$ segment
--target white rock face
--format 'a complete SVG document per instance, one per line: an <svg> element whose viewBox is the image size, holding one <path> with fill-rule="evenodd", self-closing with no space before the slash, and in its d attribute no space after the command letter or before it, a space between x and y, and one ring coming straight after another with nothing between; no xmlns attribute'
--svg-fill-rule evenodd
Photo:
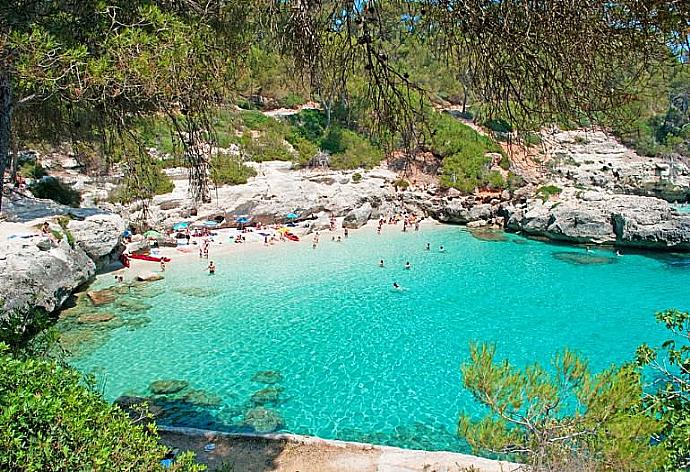
<svg viewBox="0 0 690 472"><path fill-rule="evenodd" d="M2 302L0 306L3 310L23 310L32 305L41 307L50 312L58 308L76 288L90 280L95 275L96 265L80 247L71 248L65 238L47 251L38 246L44 244L45 238L35 237L33 238L17 238L0 242L0 278L2 282Z"/></svg>
<svg viewBox="0 0 690 472"><path fill-rule="evenodd" d="M89 214L83 220L75 219L71 220L68 225L68 229L73 235L77 243L86 253L99 267L107 264L118 257L124 248L121 242L121 236L126 229L126 225L123 219L119 215L111 213L99 213ZM79 215L79 212L71 212L75 214Z"/></svg>

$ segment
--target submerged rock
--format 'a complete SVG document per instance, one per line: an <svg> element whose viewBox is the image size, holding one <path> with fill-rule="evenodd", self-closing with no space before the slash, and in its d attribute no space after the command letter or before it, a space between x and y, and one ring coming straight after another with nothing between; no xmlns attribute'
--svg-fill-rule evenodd
<svg viewBox="0 0 690 472"><path fill-rule="evenodd" d="M159 380L152 382L149 386L150 391L154 394L158 395L173 394L179 392L189 386L189 382L182 380L176 380L172 379L170 380Z"/></svg>
<svg viewBox="0 0 690 472"><path fill-rule="evenodd" d="M182 294L190 297L201 298L207 298L217 296L222 293L220 290L208 288L196 287L181 287L175 289L175 291Z"/></svg>
<svg viewBox="0 0 690 472"><path fill-rule="evenodd" d="M152 308L152 306L143 302L138 300L128 299L122 299L117 301L116 305L121 308L129 312L140 313L145 312Z"/></svg>
<svg viewBox="0 0 690 472"><path fill-rule="evenodd" d="M276 386L271 386L258 391L251 395L251 400L252 404L261 406L269 404L276 405L282 402L281 395L284 390L282 387Z"/></svg>
<svg viewBox="0 0 690 472"><path fill-rule="evenodd" d="M506 236L503 231L494 230L488 229L473 229L468 232L475 238L484 241L504 242L509 240Z"/></svg>
<svg viewBox="0 0 690 472"><path fill-rule="evenodd" d="M209 407L215 407L220 405L222 401L221 397L215 394L199 389L190 390L181 396L181 400L198 406Z"/></svg>
<svg viewBox="0 0 690 472"><path fill-rule="evenodd" d="M245 414L244 425L250 427L258 433L268 433L273 432L283 427L284 421L280 414L276 411L259 406L250 410Z"/></svg>
<svg viewBox="0 0 690 472"><path fill-rule="evenodd" d="M115 301L117 293L113 290L109 289L102 289L104 290L92 291L87 292L87 296L95 306L98 306L111 303Z"/></svg>
<svg viewBox="0 0 690 472"><path fill-rule="evenodd" d="M148 272L140 274L137 277L137 281L146 282L150 282L162 280L164 278L162 275L151 272Z"/></svg>
<svg viewBox="0 0 690 472"><path fill-rule="evenodd" d="M594 255L587 253L563 252L557 252L552 254L554 258L566 262L577 265L596 265L609 264L617 262L615 258L611 257Z"/></svg>
<svg viewBox="0 0 690 472"><path fill-rule="evenodd" d="M274 384L282 382L283 378L282 374L278 371L269 370L267 371L259 371L254 374L252 378L252 381L260 383L269 384Z"/></svg>
<svg viewBox="0 0 690 472"><path fill-rule="evenodd" d="M86 314L79 316L77 321L84 324L89 323L100 323L109 322L117 318L116 316L110 313L94 313L92 314Z"/></svg>

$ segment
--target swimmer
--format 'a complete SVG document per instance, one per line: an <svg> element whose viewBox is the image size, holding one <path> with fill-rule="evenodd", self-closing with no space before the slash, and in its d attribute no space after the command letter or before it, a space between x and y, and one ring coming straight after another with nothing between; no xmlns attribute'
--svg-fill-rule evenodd
<svg viewBox="0 0 690 472"><path fill-rule="evenodd" d="M342 242L342 240L340 236L337 237L337 242Z"/></svg>
<svg viewBox="0 0 690 472"><path fill-rule="evenodd" d="M425 251L426 249L426 251L430 251L430 243L427 242L426 245Z"/></svg>
<svg viewBox="0 0 690 472"><path fill-rule="evenodd" d="M393 283L393 288L397 290L400 290L401 289L400 285L396 282Z"/></svg>
<svg viewBox="0 0 690 472"><path fill-rule="evenodd" d="M211 275L215 274L216 267L213 261L210 261L209 265L208 266L209 274Z"/></svg>
<svg viewBox="0 0 690 472"><path fill-rule="evenodd" d="M621 250L616 250L616 256L621 257L622 255L620 251Z"/></svg>
<svg viewBox="0 0 690 472"><path fill-rule="evenodd" d="M410 270L411 269L411 265L409 261L407 262L406 263L404 267L406 270Z"/></svg>
<svg viewBox="0 0 690 472"><path fill-rule="evenodd" d="M445 249L443 245L441 245L439 249L439 252L444 253L445 251Z"/></svg>
<svg viewBox="0 0 690 472"><path fill-rule="evenodd" d="M382 258L379 263L379 267L384 267L384 261Z"/></svg>
<svg viewBox="0 0 690 472"><path fill-rule="evenodd" d="M160 264L161 272L165 272L166 268L165 262L162 258L160 261Z"/></svg>

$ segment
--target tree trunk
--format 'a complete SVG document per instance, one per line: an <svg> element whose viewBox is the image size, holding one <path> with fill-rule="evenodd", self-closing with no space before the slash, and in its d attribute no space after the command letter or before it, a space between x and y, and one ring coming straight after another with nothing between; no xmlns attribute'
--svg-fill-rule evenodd
<svg viewBox="0 0 690 472"><path fill-rule="evenodd" d="M9 73L6 71L0 71L0 213L2 210L2 200L4 189L4 179L10 147L10 134L12 106L11 87Z"/></svg>

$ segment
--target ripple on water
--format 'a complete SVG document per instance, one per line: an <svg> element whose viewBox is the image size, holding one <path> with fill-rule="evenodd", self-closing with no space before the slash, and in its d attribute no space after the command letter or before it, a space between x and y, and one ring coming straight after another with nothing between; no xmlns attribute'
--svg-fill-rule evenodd
<svg viewBox="0 0 690 472"><path fill-rule="evenodd" d="M382 235L355 233L339 244L325 235L315 251L310 245L279 245L263 250L214 256L218 270L215 278L208 277L203 261L177 261L166 272L166 278L147 289L134 287L119 298L152 305L144 314L131 312L116 302L84 310L81 314L108 312L131 325L144 316L149 320L130 332L126 326L110 329L107 322L80 324L71 316L72 336L93 346L71 362L84 372L103 371L106 397L113 400L126 391L149 396L148 385L156 379L182 379L190 383L176 398L155 399L168 410L162 423L236 431L280 430L329 438L359 440L413 448L466 450L466 444L456 436L458 414L481 415L482 410L462 386L459 366L467 358L470 341L495 342L499 354L519 366L536 362L547 363L554 353L568 345L588 358L594 371L631 359L639 343L657 344L665 340L664 328L656 324L653 314L668 307L690 308L690 270L668 270L667 261L631 254L617 259L598 249L590 253L532 241L521 244L490 244L452 226L404 233L386 225ZM389 290L394 280L407 289L401 293ZM528 241L514 235L503 235L513 242ZM165 290L154 299L142 294ZM378 260L385 259L385 268L378 267ZM427 241L434 249L425 251ZM413 268L403 269L408 260Z"/></svg>

